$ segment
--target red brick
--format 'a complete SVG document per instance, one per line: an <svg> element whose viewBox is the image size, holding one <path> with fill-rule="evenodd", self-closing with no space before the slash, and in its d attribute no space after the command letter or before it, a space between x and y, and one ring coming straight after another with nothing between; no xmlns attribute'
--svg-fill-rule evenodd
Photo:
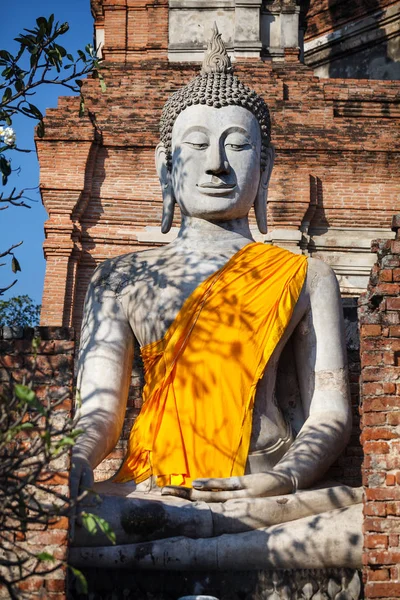
<svg viewBox="0 0 400 600"><path fill-rule="evenodd" d="M400 292L400 285L396 283L383 283L375 287L374 292L376 295L389 296L398 296ZM398 299L394 298L386 298L386 304L387 310L396 310L399 308L394 301Z"/></svg>
<svg viewBox="0 0 400 600"><path fill-rule="evenodd" d="M65 579L50 579L46 578L45 586L47 591L50 592L64 592L65 590Z"/></svg>
<svg viewBox="0 0 400 600"><path fill-rule="evenodd" d="M393 271L389 269L382 269L379 274L379 280L382 282L388 282L386 283L392 282L393 278Z"/></svg>
<svg viewBox="0 0 400 600"><path fill-rule="evenodd" d="M386 442L368 441L366 441L363 445L365 455L366 454L385 454L389 453L390 449L390 445Z"/></svg>
<svg viewBox="0 0 400 600"><path fill-rule="evenodd" d="M370 325L366 324L361 326L361 336L364 337L373 337L380 336L382 331L382 327L379 325Z"/></svg>
<svg viewBox="0 0 400 600"><path fill-rule="evenodd" d="M363 415L362 420L364 428L365 427L376 425L383 425L388 417L388 413L384 412L365 412Z"/></svg>
<svg viewBox="0 0 400 600"><path fill-rule="evenodd" d="M362 380L366 382L371 382L375 381L384 383L389 382L389 385L400 380L400 367L393 366L379 367L371 367L365 366L362 371ZM392 389L391 387L388 389Z"/></svg>
<svg viewBox="0 0 400 600"><path fill-rule="evenodd" d="M390 516L383 518L386 515L376 516L377 515L372 516L366 515L363 524L363 528L365 532L376 532L392 534L400 534L400 524L399 519ZM372 506L375 504L384 504L382 503L368 503L367 506Z"/></svg>
<svg viewBox="0 0 400 600"><path fill-rule="evenodd" d="M375 582L373 583L367 583L365 587L365 598L384 598L386 599L391 598L396 598L400 597L400 582L380 583Z"/></svg>
<svg viewBox="0 0 400 600"><path fill-rule="evenodd" d="M364 546L369 549L372 548L376 549L381 548L387 548L388 544L388 536L383 534L371 533L367 533L364 537Z"/></svg>
<svg viewBox="0 0 400 600"><path fill-rule="evenodd" d="M370 427L364 427L361 436L361 441L386 440L397 439L399 436L397 432L388 427L379 427L374 426Z"/></svg>
<svg viewBox="0 0 400 600"><path fill-rule="evenodd" d="M391 250L392 254L399 254L400 252L400 240L392 240L390 243Z"/></svg>
<svg viewBox="0 0 400 600"><path fill-rule="evenodd" d="M69 519L66 517L59 517L58 519L53 522L49 524L49 529L68 530L69 524Z"/></svg>
<svg viewBox="0 0 400 600"><path fill-rule="evenodd" d="M390 574L389 569L385 568L380 568L382 569L373 569L375 570L369 569L367 571L367 581L385 581L389 580L390 576Z"/></svg>
<svg viewBox="0 0 400 600"><path fill-rule="evenodd" d="M368 563L372 565L396 565L400 563L400 551L384 550L370 550L368 554Z"/></svg>
<svg viewBox="0 0 400 600"><path fill-rule="evenodd" d="M367 502L364 506L364 515L369 516L379 517L383 517L386 516L387 510L386 504L383 502ZM392 513L390 514L394 514L396 513Z"/></svg>
<svg viewBox="0 0 400 600"><path fill-rule="evenodd" d="M363 404L363 412L376 411L387 411L392 409L392 408L396 409L398 406L398 399L394 396L383 396L378 398L368 398L364 399ZM364 389L368 385L377 385L375 384L365 384Z"/></svg>
<svg viewBox="0 0 400 600"><path fill-rule="evenodd" d="M387 309L390 310L400 310L400 298L398 297L394 298L387 298L386 303L387 301ZM396 294L398 294L398 290L397 289Z"/></svg>

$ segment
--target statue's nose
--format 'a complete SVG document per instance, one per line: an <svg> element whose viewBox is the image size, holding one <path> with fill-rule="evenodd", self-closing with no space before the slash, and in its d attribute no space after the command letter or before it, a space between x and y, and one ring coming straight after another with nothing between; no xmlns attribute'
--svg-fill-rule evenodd
<svg viewBox="0 0 400 600"><path fill-rule="evenodd" d="M230 169L230 165L225 153L225 150L223 146L219 144L211 144L208 149L207 153L206 168L206 174L214 174L229 173Z"/></svg>

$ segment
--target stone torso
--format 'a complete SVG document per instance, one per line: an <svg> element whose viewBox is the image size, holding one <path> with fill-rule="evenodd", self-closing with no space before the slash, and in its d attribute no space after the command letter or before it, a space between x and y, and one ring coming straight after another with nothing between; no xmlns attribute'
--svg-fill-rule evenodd
<svg viewBox="0 0 400 600"><path fill-rule="evenodd" d="M212 247L206 250L194 247L188 248L184 242L177 241L164 247L119 257L107 263L108 268L104 268L97 285L108 289L109 293L116 294L139 345L143 346L161 339L169 328L183 304L200 283L219 269L242 247L250 241L244 238L233 245L219 248ZM286 421L278 404L275 392L278 363L283 347L307 309L307 294L302 293L289 326L283 336L268 364L263 376L258 385L253 416L253 426L247 472L258 472L273 467L287 451L293 441L293 437L290 426Z"/></svg>

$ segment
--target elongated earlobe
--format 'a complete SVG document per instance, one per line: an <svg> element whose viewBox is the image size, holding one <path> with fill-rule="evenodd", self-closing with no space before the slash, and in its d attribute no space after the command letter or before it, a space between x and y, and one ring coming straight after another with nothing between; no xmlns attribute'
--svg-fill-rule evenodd
<svg viewBox="0 0 400 600"><path fill-rule="evenodd" d="M155 157L156 167L160 182L163 201L163 206L161 228L162 233L168 233L171 228L174 216L175 200L171 180L171 175L167 165L165 146L161 143L156 146Z"/></svg>
<svg viewBox="0 0 400 600"><path fill-rule="evenodd" d="M261 174L260 181L254 204L254 208L258 229L262 234L266 234L268 230L267 227L267 207L268 187L274 162L275 152L274 147L270 145L267 156L266 166Z"/></svg>

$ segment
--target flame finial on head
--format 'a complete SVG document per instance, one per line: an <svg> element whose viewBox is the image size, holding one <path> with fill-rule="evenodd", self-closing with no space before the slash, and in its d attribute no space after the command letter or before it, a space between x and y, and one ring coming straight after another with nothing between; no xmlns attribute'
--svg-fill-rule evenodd
<svg viewBox="0 0 400 600"><path fill-rule="evenodd" d="M217 24L214 22L212 33L212 36L207 45L207 50L205 54L201 71L201 74L218 73L233 73L233 68L222 39L222 37L218 30Z"/></svg>

